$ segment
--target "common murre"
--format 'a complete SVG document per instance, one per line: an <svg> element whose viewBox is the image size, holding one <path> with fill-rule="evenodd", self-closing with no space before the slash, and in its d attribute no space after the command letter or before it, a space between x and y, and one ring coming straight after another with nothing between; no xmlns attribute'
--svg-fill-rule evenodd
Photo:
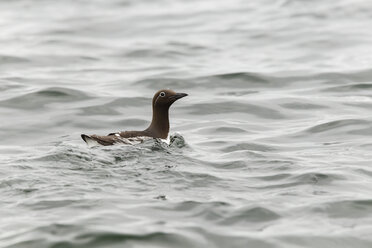
<svg viewBox="0 0 372 248"><path fill-rule="evenodd" d="M184 93L177 93L171 90L164 90L166 89L157 91L155 94L152 101L152 111L153 109L152 119L151 123L148 128L142 131L126 131L111 133L106 136L91 135L81 134L82 139L90 146L97 145L101 145L105 146L112 145L120 143L129 144L139 141L144 137L149 137L156 138L167 139L169 131L169 109L172 104L177 100L188 95Z"/></svg>

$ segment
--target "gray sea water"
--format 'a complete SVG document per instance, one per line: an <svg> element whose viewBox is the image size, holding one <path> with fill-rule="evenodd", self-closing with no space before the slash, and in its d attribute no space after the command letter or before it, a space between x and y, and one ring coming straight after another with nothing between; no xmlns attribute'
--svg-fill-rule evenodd
<svg viewBox="0 0 372 248"><path fill-rule="evenodd" d="M263 247L315 247L372 247L372 2L367 0L313 1L291 0L230 1L208 0L71 0L59 1L37 0L5 0L0 2L0 247L14 248L131 247ZM109 147L88 148L80 137L80 133L105 134L120 130L140 130L147 127L151 118L151 100L154 93L163 87L190 94L171 107L171 144L154 139L135 146L120 145Z"/></svg>

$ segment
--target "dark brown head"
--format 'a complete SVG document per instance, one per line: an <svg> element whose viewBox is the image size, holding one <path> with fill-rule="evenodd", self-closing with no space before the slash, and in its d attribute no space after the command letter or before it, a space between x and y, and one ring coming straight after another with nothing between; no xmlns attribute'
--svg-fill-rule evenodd
<svg viewBox="0 0 372 248"><path fill-rule="evenodd" d="M149 136L159 138L166 139L168 135L169 129L169 107L177 100L188 95L184 93L177 93L171 90L164 89L157 92L155 94L152 101L153 115L152 121L149 127L145 130Z"/></svg>
<svg viewBox="0 0 372 248"><path fill-rule="evenodd" d="M152 103L153 108L168 108L177 100L186 96L188 95L184 93L177 93L171 90L167 89L164 89L157 92L156 92L153 98Z"/></svg>

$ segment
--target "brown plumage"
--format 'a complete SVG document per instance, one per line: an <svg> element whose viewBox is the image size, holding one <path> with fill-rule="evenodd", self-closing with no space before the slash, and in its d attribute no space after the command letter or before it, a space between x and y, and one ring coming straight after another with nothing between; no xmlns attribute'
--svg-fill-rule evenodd
<svg viewBox="0 0 372 248"><path fill-rule="evenodd" d="M188 95L184 93L177 93L171 90L159 90L154 96L152 102L152 107L153 111L151 123L148 128L142 131L128 131L113 133L111 133L107 136L89 135L82 134L81 136L84 141L88 144L91 142L97 142L98 144L106 146L115 144L116 143L125 143L129 144L134 141L140 137L149 137L165 139L168 137L169 129L169 109L172 104L177 100Z"/></svg>

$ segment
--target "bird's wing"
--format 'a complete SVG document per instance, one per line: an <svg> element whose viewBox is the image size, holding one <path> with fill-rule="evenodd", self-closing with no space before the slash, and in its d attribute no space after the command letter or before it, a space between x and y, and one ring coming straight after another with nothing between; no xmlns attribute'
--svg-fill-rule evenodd
<svg viewBox="0 0 372 248"><path fill-rule="evenodd" d="M100 145L106 146L115 144L116 143L126 143L124 140L119 137L115 135L104 136L92 135L88 135L82 134L81 136L82 138L89 146Z"/></svg>

